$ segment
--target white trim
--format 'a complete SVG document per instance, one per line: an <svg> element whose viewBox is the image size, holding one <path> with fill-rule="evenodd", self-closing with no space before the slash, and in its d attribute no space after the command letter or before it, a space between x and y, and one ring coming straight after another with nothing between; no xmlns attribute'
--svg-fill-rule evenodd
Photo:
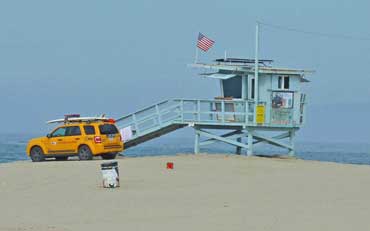
<svg viewBox="0 0 370 231"><path fill-rule="evenodd" d="M221 96L224 97L223 84L223 80L219 79L221 80L219 80L220 82Z"/></svg>

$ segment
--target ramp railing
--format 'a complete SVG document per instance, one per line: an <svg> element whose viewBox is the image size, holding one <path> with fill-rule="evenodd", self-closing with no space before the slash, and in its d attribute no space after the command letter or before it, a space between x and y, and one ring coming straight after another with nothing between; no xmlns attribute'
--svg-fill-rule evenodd
<svg viewBox="0 0 370 231"><path fill-rule="evenodd" d="M134 139L174 124L183 125L221 125L225 126L232 125L245 125L253 122L254 102L236 99L230 100L218 100L220 99L210 100L182 99L172 99L163 101L123 117L116 120L118 127L123 128L130 127L132 134L132 139Z"/></svg>
<svg viewBox="0 0 370 231"><path fill-rule="evenodd" d="M171 100L166 100L148 107L126 116L124 116L116 120L117 123L120 128L131 127L133 134L133 139L140 136L144 135L154 130L157 130L173 123L173 121L180 119L181 115L181 110L180 105L178 102Z"/></svg>

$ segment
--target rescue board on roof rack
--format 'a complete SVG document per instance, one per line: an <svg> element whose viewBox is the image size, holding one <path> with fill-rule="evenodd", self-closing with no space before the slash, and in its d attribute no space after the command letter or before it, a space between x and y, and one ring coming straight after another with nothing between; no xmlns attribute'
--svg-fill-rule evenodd
<svg viewBox="0 0 370 231"><path fill-rule="evenodd" d="M73 117L71 118L66 118L47 121L48 124L55 123L73 122L84 121L94 121L101 120L108 121L109 119L110 118L102 117Z"/></svg>

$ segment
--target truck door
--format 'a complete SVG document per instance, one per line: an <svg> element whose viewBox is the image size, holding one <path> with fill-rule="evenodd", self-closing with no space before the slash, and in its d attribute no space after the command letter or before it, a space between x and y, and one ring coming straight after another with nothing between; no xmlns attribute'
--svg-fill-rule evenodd
<svg viewBox="0 0 370 231"><path fill-rule="evenodd" d="M66 153L68 151L69 154L76 153L77 153L78 145L79 147L81 136L81 131L80 126L67 126L66 129L65 137L63 141L63 145L65 149Z"/></svg>
<svg viewBox="0 0 370 231"><path fill-rule="evenodd" d="M51 133L50 136L47 141L46 145L48 150L47 149L47 154L63 154L65 149L64 144L65 135L66 131L66 127L63 126L58 128Z"/></svg>

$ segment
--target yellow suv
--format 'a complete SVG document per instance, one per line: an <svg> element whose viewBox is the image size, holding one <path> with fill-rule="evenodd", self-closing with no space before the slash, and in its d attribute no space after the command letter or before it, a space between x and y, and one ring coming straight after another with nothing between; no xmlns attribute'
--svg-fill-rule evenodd
<svg viewBox="0 0 370 231"><path fill-rule="evenodd" d="M46 136L32 139L28 143L26 151L28 156L35 162L43 161L46 158L52 157L58 160L67 160L69 156L78 156L80 160L91 160L95 156L100 156L104 159L113 159L116 157L117 153L123 151L123 145L122 138L115 124L113 119L107 119L103 117L84 117L75 116L62 119L50 121L48 123L59 123L63 122L63 125L59 126Z"/></svg>

